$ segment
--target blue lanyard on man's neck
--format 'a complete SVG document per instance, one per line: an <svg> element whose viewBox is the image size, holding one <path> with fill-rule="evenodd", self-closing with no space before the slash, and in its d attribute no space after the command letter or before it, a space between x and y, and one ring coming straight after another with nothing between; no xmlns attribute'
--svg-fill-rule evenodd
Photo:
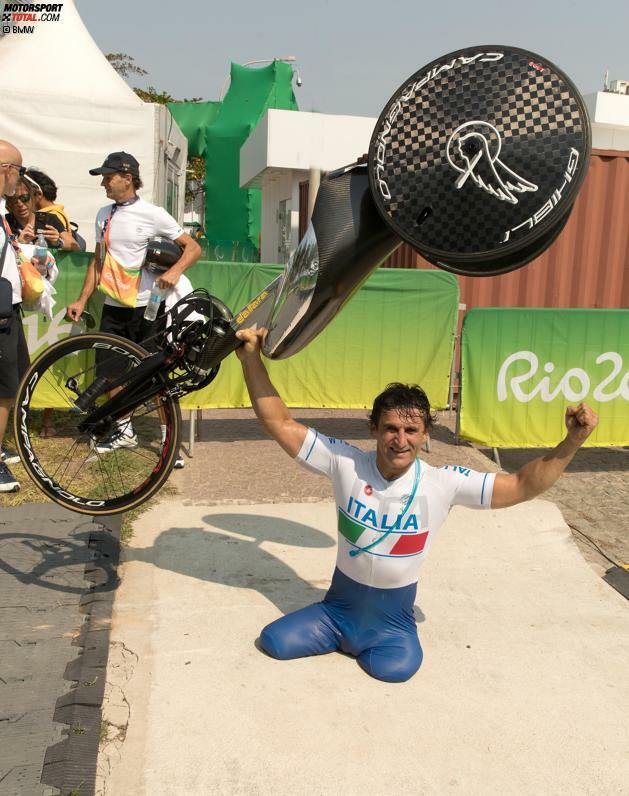
<svg viewBox="0 0 629 796"><path fill-rule="evenodd" d="M350 550L349 553L350 557L354 557L361 553L369 550L378 545L388 537L392 533L394 529L401 526L401 521L406 514L412 503L415 497L419 482L420 474L420 461L417 457L415 461L415 476L412 490L406 502L402 511L398 516L394 523L380 536L368 545Z"/></svg>

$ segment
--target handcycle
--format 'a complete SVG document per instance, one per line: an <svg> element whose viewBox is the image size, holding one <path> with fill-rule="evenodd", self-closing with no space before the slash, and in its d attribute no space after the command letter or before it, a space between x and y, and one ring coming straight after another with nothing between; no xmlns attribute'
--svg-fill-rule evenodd
<svg viewBox="0 0 629 796"><path fill-rule="evenodd" d="M587 110L576 88L558 68L540 56L515 48L490 46L467 48L437 59L410 77L389 100L375 126L367 156L323 177L308 229L282 274L235 314L221 300L200 288L182 299L163 316L150 343L151 350L111 334L89 333L56 342L32 363L18 390L14 419L15 440L26 471L47 496L67 508L93 515L117 513L136 507L157 492L171 473L182 433L179 398L212 383L223 359L240 345L235 332L247 326L265 326L269 331L262 350L268 358L285 358L298 352L325 328L371 272L405 240L432 264L462 275L487 276L505 273L528 263L548 247L564 228L586 173L591 143ZM64 408L61 429L68 441L64 451L52 450L36 433L35 410L48 404L51 393ZM102 454L98 449L107 441L121 437L126 422L132 423L138 445Z"/></svg>

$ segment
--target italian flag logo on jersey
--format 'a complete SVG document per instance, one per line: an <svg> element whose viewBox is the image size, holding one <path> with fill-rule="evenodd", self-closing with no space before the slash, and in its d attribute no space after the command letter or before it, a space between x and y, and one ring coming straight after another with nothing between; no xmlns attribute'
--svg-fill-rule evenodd
<svg viewBox="0 0 629 796"><path fill-rule="evenodd" d="M375 511L366 507L350 498L347 512L339 507L338 516L338 531L351 544L359 548L364 548L369 545L373 545L372 549L367 551L376 555L387 556L405 556L416 555L422 552L425 546L429 531L420 531L416 514L410 514L403 518L399 517L391 521L391 525L387 525L388 515L384 515L379 523ZM376 542L380 538L382 542Z"/></svg>

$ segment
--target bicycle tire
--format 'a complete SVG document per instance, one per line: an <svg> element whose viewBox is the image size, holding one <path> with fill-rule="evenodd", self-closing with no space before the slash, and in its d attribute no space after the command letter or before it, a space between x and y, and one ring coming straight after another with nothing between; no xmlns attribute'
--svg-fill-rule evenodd
<svg viewBox="0 0 629 796"><path fill-rule="evenodd" d="M97 368L108 370L118 378L126 372L130 373L150 353L136 343L110 333L92 333L67 338L54 344L33 361L22 380L16 396L14 416L14 436L23 466L38 488L53 501L64 507L83 514L104 515L121 513L141 505L160 489L172 471L181 440L181 414L178 401L158 388L155 394L131 411L127 427L112 422L109 437L96 437L77 428L89 413L78 411L74 402L80 380L84 388L96 378ZM52 441L37 435L38 418L36 410L50 407L53 403L58 415L58 435ZM114 447L107 454L100 451L113 441L118 443L129 429L136 439L136 446ZM103 402L108 398L104 395L96 400Z"/></svg>

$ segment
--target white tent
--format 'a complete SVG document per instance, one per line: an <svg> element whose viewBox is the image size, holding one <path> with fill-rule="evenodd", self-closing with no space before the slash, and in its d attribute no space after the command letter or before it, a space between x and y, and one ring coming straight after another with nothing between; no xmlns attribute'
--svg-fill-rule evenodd
<svg viewBox="0 0 629 796"><path fill-rule="evenodd" d="M66 0L61 7L60 20L34 23L33 33L11 33L0 38L0 138L7 139L21 150L25 165L41 169L54 179L59 189L58 201L64 204L70 218L78 223L89 249L93 249L95 214L107 201L99 178L88 175L89 169L100 165L109 152L125 150L139 160L144 186L139 193L146 199L167 208L179 221L183 219L187 142L166 106L142 102L111 66L86 29L72 0Z"/></svg>

